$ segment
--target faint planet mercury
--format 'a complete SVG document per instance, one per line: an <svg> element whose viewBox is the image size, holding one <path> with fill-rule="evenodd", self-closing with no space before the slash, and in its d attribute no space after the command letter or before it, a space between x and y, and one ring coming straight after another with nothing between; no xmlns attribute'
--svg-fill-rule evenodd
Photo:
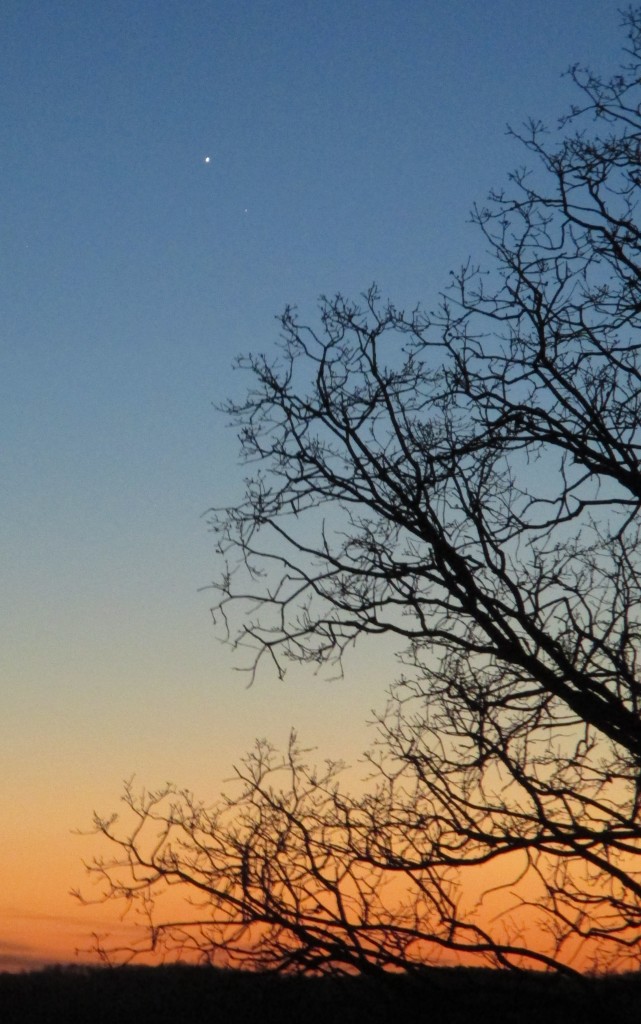
<svg viewBox="0 0 641 1024"><path fill-rule="evenodd" d="M205 156L204 158L204 162L205 164L209 164L211 161L211 157L209 156Z"/></svg>

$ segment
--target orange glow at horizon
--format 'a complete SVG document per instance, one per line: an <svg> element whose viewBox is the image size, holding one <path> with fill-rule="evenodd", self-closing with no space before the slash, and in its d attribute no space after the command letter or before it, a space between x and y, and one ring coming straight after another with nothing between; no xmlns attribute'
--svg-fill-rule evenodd
<svg viewBox="0 0 641 1024"><path fill-rule="evenodd" d="M94 932L109 946L143 944L147 934L133 913L121 918L118 906L81 906L70 898L61 899L54 886L49 899L0 905L0 971L17 971L35 969L57 963L100 963L100 958L92 949ZM518 944L529 945L542 952L551 952L551 936L541 929L540 914L535 905L527 907L517 902L513 889L506 892L496 891L486 897L477 913L470 918L490 932L496 941L518 938ZM478 954L441 948L427 940L416 947L424 947L427 963L446 965L482 966L486 961ZM561 960L579 971L592 970L594 949L592 943L571 939ZM159 906L163 912L159 919L166 920L175 913L184 920L186 905L177 892ZM152 964L160 961L152 953L142 953L135 962ZM531 969L539 969L543 966L526 958L523 965ZM393 907L393 881L389 886L387 905ZM521 884L518 900L526 899L529 891ZM628 967L623 961L616 969L631 969L636 966L631 957ZM180 958L196 962L197 957L187 954ZM221 966L226 961L223 954L218 960ZM505 928L497 924L503 919Z"/></svg>
<svg viewBox="0 0 641 1024"><path fill-rule="evenodd" d="M146 935L134 911L120 917L121 908L116 904L81 906L70 897L60 899L62 880L52 874L49 879L52 888L34 894L30 910L20 910L17 904L0 906L0 970L12 971L34 969L56 963L99 963L99 957L92 949L92 932L101 937L107 945L131 945L143 941ZM497 941L510 940L550 953L551 936L541 929L540 912L535 906L536 892L532 879L520 879L519 855L512 855L510 869L505 861L491 870L478 870L461 894L461 911L464 918L466 905L472 920L489 931ZM427 940L418 943L417 949L424 948L427 962L444 966L483 966L484 958L472 952L449 950ZM158 905L158 920L188 917L183 891L178 888L166 890ZM592 966L593 949L590 943L571 940L561 959L577 970L589 970ZM386 883L384 905L392 909L397 898L402 899L407 889L407 881L394 876ZM144 952L136 962L152 964L159 962L160 957ZM531 969L541 969L542 965L526 958L522 964ZM187 952L180 959L196 962L198 957ZM83 885L83 892L90 897L92 888ZM217 961L222 967L227 962L223 954ZM24 867L34 869L33 861Z"/></svg>

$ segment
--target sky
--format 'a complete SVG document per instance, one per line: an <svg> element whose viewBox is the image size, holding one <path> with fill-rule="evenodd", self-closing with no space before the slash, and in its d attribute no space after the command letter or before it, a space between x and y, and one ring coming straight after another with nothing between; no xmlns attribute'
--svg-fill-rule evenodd
<svg viewBox="0 0 641 1024"><path fill-rule="evenodd" d="M577 60L610 74L621 56L620 2L600 0L188 0L3 0L0 10L0 170L3 202L0 217L0 617L0 810L0 970L72 960L94 931L121 927L113 908L80 908L68 892L85 882L82 862L95 852L96 839L74 833L89 827L93 809L106 815L117 808L124 778L153 788L169 779L211 800L258 735L283 745L292 727L323 756L354 760L367 744L370 709L380 707L396 667L392 649L363 648L349 659L345 680L332 682L293 672L283 683L263 672L251 688L210 621L216 561L205 512L241 498L243 474L236 439L218 406L246 386L232 362L243 351L272 351L279 333L274 317L290 302L313 320L319 294L358 296L374 281L398 306L434 303L453 269L483 249L468 211L526 158L505 128L535 116L552 126L577 96L564 71Z"/></svg>

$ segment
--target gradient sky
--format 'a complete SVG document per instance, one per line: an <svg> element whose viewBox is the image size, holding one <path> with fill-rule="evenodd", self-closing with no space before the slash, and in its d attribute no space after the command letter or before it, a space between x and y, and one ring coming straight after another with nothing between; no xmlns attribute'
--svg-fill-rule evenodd
<svg viewBox="0 0 641 1024"><path fill-rule="evenodd" d="M534 115L553 125L576 96L563 71L576 60L610 73L618 62L623 38L616 0L43 0L3 0L0 11L1 155L0 528L2 532L0 789L0 969L68 958L110 911L81 910L68 895L96 841L71 835L97 811L115 810L126 776L153 787L169 779L214 799L233 764L260 734L283 744L292 725L325 756L354 758L366 744L368 709L381 705L393 665L391 651L367 649L352 657L344 682L327 683L299 674L281 683L265 674L249 689L211 625L207 585L215 575L213 544L202 513L241 495L235 437L213 405L242 392L243 378L230 372L234 354L271 348L278 334L273 317L291 302L313 318L319 293L358 295L374 280L396 304L433 303L448 274L480 246L467 211L525 158L504 128Z"/></svg>

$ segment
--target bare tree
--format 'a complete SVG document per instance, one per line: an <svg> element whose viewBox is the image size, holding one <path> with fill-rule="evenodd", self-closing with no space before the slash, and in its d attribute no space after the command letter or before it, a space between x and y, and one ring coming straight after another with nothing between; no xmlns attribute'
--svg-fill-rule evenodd
<svg viewBox="0 0 641 1024"><path fill-rule="evenodd" d="M598 965L637 960L641 941L640 775L641 525L641 234L637 208L641 168L641 8L627 13L627 64L610 80L572 67L583 101L563 119L557 143L535 122L517 135L536 162L534 173L519 171L473 215L490 250L488 268L462 267L437 312L398 310L371 288L359 305L339 296L321 301L319 326L304 325L293 307L285 310L278 356L249 355L239 361L253 381L245 400L228 406L252 474L242 503L211 515L225 564L214 614L237 645L253 647L252 673L267 655L281 674L292 663L341 665L344 651L365 635L392 634L403 646L403 675L392 688L369 761L373 778L366 797L346 796L337 785L335 765L317 777L294 747L279 767L288 771L288 786L272 788L273 755L263 747L245 764L243 796L213 817L184 796L169 811L156 811L162 795L128 801L142 827L160 819L163 831L153 851L98 819L96 825L118 845L138 882L115 881L114 865L100 865L112 895L148 896L161 881L180 881L206 896L203 930L185 929L199 950L253 948L256 963L280 966L371 968L411 967L441 947L482 954L503 965L535 961L563 966L585 941ZM465 879L485 864L513 890L514 913L490 924L464 904ZM391 880L399 899L388 904L382 894Z"/></svg>
<svg viewBox="0 0 641 1024"><path fill-rule="evenodd" d="M358 800L341 793L338 783L342 765L328 762L319 770L309 764L293 733L285 756L261 740L236 771L240 793L209 808L190 793L168 786L155 792L135 792L130 782L122 796L134 825L125 833L117 816L94 819L95 830L118 849L113 859L96 858L87 868L100 884L102 900L123 900L142 929L129 945L110 946L96 936L96 947L106 961L127 961L149 953L215 964L265 970L378 974L390 969L416 971L438 960L443 952L481 955L502 966L531 963L568 970L552 956L519 943L516 931L500 940L478 922L459 917L456 874L436 858L431 862L419 853L433 825L425 821L407 819L408 810L417 815L420 803L398 805L386 781ZM163 901L175 886L184 898L184 915L163 914ZM390 817L401 809L402 823Z"/></svg>

